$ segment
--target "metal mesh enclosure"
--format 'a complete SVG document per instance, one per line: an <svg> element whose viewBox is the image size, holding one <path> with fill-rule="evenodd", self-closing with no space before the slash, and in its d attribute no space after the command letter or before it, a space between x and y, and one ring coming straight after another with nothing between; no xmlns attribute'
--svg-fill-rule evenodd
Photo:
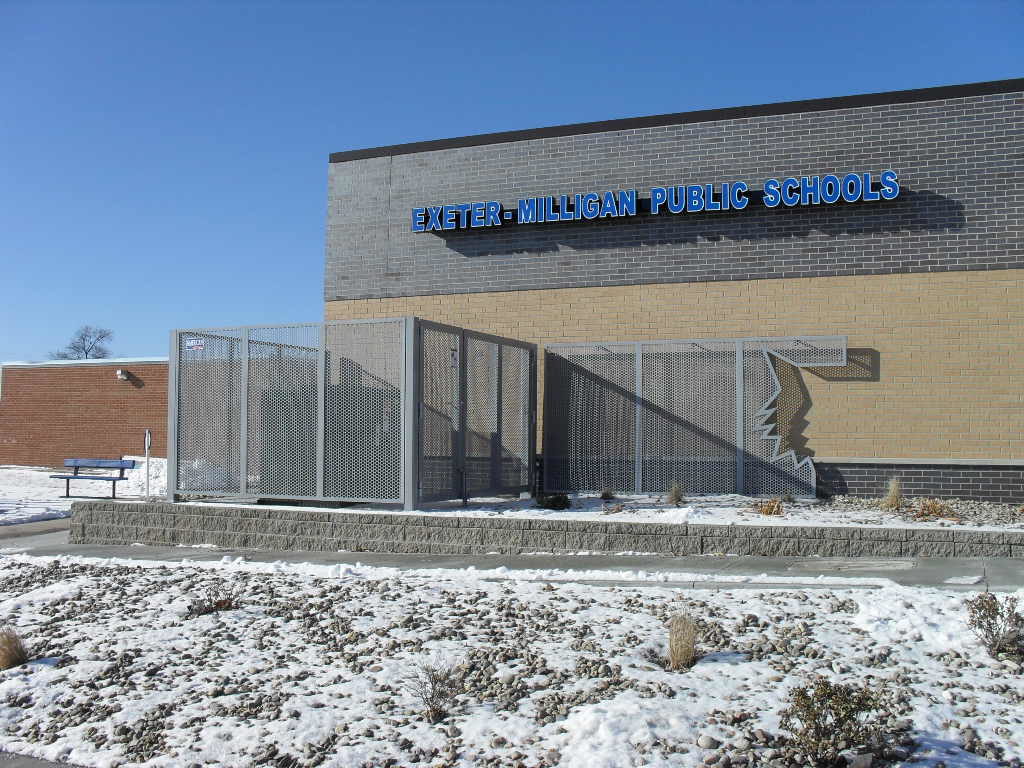
<svg viewBox="0 0 1024 768"><path fill-rule="evenodd" d="M280 499L400 502L410 509L420 502L527 490L532 488L535 349L531 345L410 318L378 320L174 331L171 346L169 495L258 497Z"/></svg>
<svg viewBox="0 0 1024 768"><path fill-rule="evenodd" d="M685 493L724 493L813 495L815 486L814 466L809 459L799 459L792 450L780 451L781 438L775 433L774 410L781 390L773 359L778 358L796 367L845 365L846 337L792 337L773 339L723 339L552 345L546 350L544 480L546 490L597 492L607 487L620 492L662 493L676 482Z"/></svg>

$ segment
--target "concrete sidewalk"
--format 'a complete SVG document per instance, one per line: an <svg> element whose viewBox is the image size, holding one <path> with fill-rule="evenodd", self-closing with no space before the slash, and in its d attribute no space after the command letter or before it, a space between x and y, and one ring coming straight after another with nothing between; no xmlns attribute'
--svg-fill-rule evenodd
<svg viewBox="0 0 1024 768"><path fill-rule="evenodd" d="M70 527L70 518L60 518L29 523L0 526L0 540L15 538L19 538L63 531L68 531Z"/></svg>
<svg viewBox="0 0 1024 768"><path fill-rule="evenodd" d="M73 765L69 763L58 763L36 758L5 752L0 752L0 768L55 768L59 766L65 767Z"/></svg>
<svg viewBox="0 0 1024 768"><path fill-rule="evenodd" d="M504 567L511 572L527 569L593 570L658 573L694 573L748 578L744 584L730 581L667 581L601 580L601 584L628 584L632 586L669 586L711 588L757 587L781 578L800 580L793 587L828 587L816 580L821 576L841 576L863 578L885 578L905 586L926 586L972 591L988 587L993 590L1006 591L1024 588L1024 560L996 558L841 558L722 556L508 555L383 554L362 552L309 552L146 546L79 545L68 543L68 520L0 527L0 549L44 556L67 555L100 558L120 558L177 562L187 558L193 561L217 561L226 556L242 557L255 562L282 562L325 564L360 564L404 569L461 568L491 569Z"/></svg>

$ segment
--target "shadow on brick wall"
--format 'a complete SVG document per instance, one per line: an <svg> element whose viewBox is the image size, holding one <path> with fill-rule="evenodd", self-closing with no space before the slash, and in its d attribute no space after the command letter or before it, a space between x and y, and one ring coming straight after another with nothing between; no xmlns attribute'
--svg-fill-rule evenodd
<svg viewBox="0 0 1024 768"><path fill-rule="evenodd" d="M809 423L807 415L813 403L810 394L803 377L803 370L826 381L845 382L878 382L880 378L880 353L874 348L848 348L847 353L847 364L843 366L827 366L802 369L773 356L773 361L782 391L776 403L776 431L782 439L779 447L780 451L793 450L800 456L814 456L814 450L808 447L805 432Z"/></svg>
<svg viewBox="0 0 1024 768"><path fill-rule="evenodd" d="M809 392L798 367L773 356L772 359L782 390L776 402L776 411L775 416L776 432L781 438L778 451L794 450L801 457L814 454L807 447L807 441L804 432L809 423L807 416L812 404Z"/></svg>
<svg viewBox="0 0 1024 768"><path fill-rule="evenodd" d="M813 367L807 369L810 374L827 381L844 382L864 381L877 383L880 379L880 354L878 350L871 348L848 348L847 353L847 366L831 366Z"/></svg>
<svg viewBox="0 0 1024 768"><path fill-rule="evenodd" d="M816 462L817 492L822 496L841 494L872 497L882 496L891 478L900 478L905 497L963 498L1019 505L1024 499L1024 467L1003 465L897 464L837 464Z"/></svg>
<svg viewBox="0 0 1024 768"><path fill-rule="evenodd" d="M755 202L743 211L651 216L642 214L634 218L507 226L491 229L454 230L430 233L444 239L448 248L466 257L481 257L519 254L553 253L562 250L589 251L650 246L732 241L761 243L810 237L814 233L823 233L830 237L896 234L910 232L940 232L961 231L966 225L963 203L933 192L904 189L896 201L768 209ZM850 257L864 258L862 253L849 253Z"/></svg>

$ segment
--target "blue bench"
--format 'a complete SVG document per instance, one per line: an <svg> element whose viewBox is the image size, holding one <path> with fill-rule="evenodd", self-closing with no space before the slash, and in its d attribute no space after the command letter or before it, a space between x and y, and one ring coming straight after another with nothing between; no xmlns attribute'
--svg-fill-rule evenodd
<svg viewBox="0 0 1024 768"><path fill-rule="evenodd" d="M74 474L58 474L49 476L55 479L66 479L66 490L65 497L70 497L70 481L75 480L102 481L111 483L112 494L110 498L116 498L116 483L125 479L125 470L135 468L137 463L133 460L94 459L80 458L64 459L64 467L74 467ZM89 473L83 474L79 473L82 468L91 469L120 469L119 475Z"/></svg>

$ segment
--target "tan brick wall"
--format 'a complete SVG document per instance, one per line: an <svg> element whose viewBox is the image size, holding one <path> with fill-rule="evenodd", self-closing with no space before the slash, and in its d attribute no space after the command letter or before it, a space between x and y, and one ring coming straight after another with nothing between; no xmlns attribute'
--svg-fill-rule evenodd
<svg viewBox="0 0 1024 768"><path fill-rule="evenodd" d="M798 371L806 388L806 421L794 445L810 454L830 458L1024 459L1024 270L985 271L645 285L426 296L327 302L326 320L409 315L544 344L562 341L603 341L713 337L848 334L850 348L877 351L878 381L864 380L852 364L847 371Z"/></svg>
<svg viewBox="0 0 1024 768"><path fill-rule="evenodd" d="M0 375L0 464L60 467L65 458L119 458L123 455L141 455L144 451L144 429L152 429L152 456L166 457L167 428L168 368L167 363L113 363L73 366L3 367ZM119 368L129 371L135 377L129 381L117 380L115 372Z"/></svg>

